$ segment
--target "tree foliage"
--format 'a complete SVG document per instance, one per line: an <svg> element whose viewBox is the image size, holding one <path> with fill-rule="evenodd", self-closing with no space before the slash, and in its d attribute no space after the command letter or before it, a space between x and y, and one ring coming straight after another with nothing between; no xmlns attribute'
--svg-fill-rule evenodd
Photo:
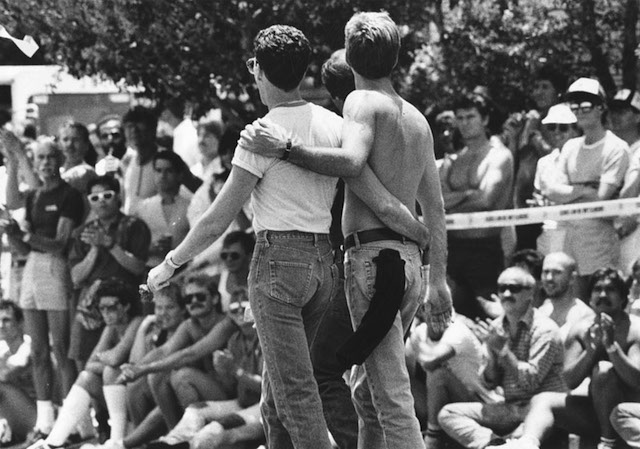
<svg viewBox="0 0 640 449"><path fill-rule="evenodd" d="M395 78L402 93L420 108L430 108L477 84L486 85L493 94L512 109L524 107L532 71L545 60L567 68L574 75L598 75L609 90L613 89L612 72L626 67L626 81L634 79L637 12L637 0L403 0L218 0L0 0L0 22L17 35L30 34L40 43L43 62L65 65L73 76L94 75L135 86L143 86L147 95L157 99L178 96L196 103L201 111L215 105L230 106L246 120L256 114L257 97L252 88L252 79L244 67L244 60L252 55L252 41L258 30L275 23L291 24L303 30L311 41L314 51L310 74L318 79L320 65L332 51L343 46L343 26L356 10L387 10L400 26L403 33L403 48Z"/></svg>

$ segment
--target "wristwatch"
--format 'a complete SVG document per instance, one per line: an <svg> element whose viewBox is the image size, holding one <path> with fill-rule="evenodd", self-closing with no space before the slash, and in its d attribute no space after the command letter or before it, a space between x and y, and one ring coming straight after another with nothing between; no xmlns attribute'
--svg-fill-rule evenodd
<svg viewBox="0 0 640 449"><path fill-rule="evenodd" d="M285 161L289 158L292 148L292 143L291 139L288 139L286 143L285 150L281 158L281 160Z"/></svg>

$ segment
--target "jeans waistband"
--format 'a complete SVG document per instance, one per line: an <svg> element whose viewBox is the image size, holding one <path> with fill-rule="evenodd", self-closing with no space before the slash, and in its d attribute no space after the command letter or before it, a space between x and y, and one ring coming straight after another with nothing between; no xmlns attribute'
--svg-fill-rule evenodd
<svg viewBox="0 0 640 449"><path fill-rule="evenodd" d="M410 239L388 228L377 228L355 232L345 237L344 246L344 250L363 244L386 240L397 241L404 243L409 243L407 242L416 243Z"/></svg>
<svg viewBox="0 0 640 449"><path fill-rule="evenodd" d="M270 243L277 241L292 240L306 242L312 242L315 244L321 243L326 244L330 244L329 233L311 233L299 231L279 231L265 230L257 233L256 238L258 242L262 241Z"/></svg>

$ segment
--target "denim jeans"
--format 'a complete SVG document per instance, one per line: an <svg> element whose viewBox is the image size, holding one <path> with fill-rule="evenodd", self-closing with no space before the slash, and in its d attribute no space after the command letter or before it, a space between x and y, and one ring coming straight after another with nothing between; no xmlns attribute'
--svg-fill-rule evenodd
<svg viewBox="0 0 640 449"><path fill-rule="evenodd" d="M398 251L405 262L405 293L399 311L389 332L361 366L354 366L351 373L351 386L353 399L359 418L359 430L358 445L359 449L415 449L424 447L419 423L414 410L414 404L404 354L404 337L407 332L415 314L426 293L428 267L421 267L421 252L416 244L410 242L384 241L357 245L347 250L345 260L346 294L353 326L357 327L368 308L375 289L376 265L373 259L383 249L393 249Z"/></svg>
<svg viewBox="0 0 640 449"><path fill-rule="evenodd" d="M514 431L524 420L529 410L529 402L519 403L506 403L486 404L479 402L445 404L438 416L438 420L441 427L447 434L465 448L472 449L484 449L492 439L498 436L502 436Z"/></svg>
<svg viewBox="0 0 640 449"><path fill-rule="evenodd" d="M312 234L293 231L281 232L263 231L258 234L249 274L249 289L250 303L262 349L264 362L261 408L263 416L268 447L275 449L331 449L317 384L314 378L310 354L310 348L315 338L318 328L338 284L337 270L332 261L332 253L328 235Z"/></svg>
<svg viewBox="0 0 640 449"><path fill-rule="evenodd" d="M350 317L344 290L344 282L342 275L334 298L319 328L311 353L315 376L318 386L327 425L339 449L356 449L358 436L358 418L351 400L350 390L343 378L344 372L343 365L338 360L336 354L337 350L353 333Z"/></svg>

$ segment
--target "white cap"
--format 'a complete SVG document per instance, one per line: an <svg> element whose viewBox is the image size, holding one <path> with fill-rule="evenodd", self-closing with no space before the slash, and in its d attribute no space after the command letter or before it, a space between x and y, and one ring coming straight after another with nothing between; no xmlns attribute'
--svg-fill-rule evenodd
<svg viewBox="0 0 640 449"><path fill-rule="evenodd" d="M550 107L548 112L546 116L542 119L541 124L549 124L553 123L562 124L572 124L577 122L577 119L575 115L567 104L562 103Z"/></svg>
<svg viewBox="0 0 640 449"><path fill-rule="evenodd" d="M598 80L590 78L583 78L578 79L569 86L566 95L567 100L571 101L574 98L579 97L592 96L604 102L606 98L606 95L602 86Z"/></svg>

